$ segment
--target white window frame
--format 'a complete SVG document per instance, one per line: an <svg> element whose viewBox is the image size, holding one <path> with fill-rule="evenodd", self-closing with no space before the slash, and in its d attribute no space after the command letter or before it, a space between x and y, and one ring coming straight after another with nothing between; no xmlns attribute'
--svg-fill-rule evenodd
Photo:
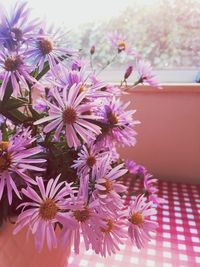
<svg viewBox="0 0 200 267"><path fill-rule="evenodd" d="M166 70L162 69L155 69L153 70L154 72L157 76L158 81L162 84L191 84L195 83L196 85L195 79L197 74L200 69L195 68L193 69L179 69L181 70L175 69L170 69ZM125 67L124 69L116 69L118 70L112 69L103 71L99 76L100 79L105 81L119 84L119 83L123 77L125 71ZM130 82L130 86L132 81L131 76L128 80L128 85Z"/></svg>

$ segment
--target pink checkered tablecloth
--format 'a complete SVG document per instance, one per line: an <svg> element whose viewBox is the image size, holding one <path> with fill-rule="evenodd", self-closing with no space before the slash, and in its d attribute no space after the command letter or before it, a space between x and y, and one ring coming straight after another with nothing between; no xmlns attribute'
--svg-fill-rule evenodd
<svg viewBox="0 0 200 267"><path fill-rule="evenodd" d="M121 246L121 251L117 254L111 257L103 258L95 254L91 251L85 251L83 241L81 244L80 255L75 255L72 251L69 261L69 267L77 267L81 266L94 267L128 267L137 266L144 267L148 266L153 267L200 267L200 185L195 185L183 184L160 181L158 182L159 196L164 198L167 202L160 208L159 208L156 216L152 216L152 219L157 221L159 223L159 227L153 238L145 248L146 249L139 250L130 244L129 240L125 245ZM140 189L140 181L137 181L134 185L135 190Z"/></svg>

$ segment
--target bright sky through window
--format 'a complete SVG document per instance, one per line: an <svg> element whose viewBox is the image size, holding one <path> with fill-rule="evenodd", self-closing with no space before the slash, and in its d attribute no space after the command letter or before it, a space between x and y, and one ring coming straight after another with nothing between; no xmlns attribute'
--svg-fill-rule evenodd
<svg viewBox="0 0 200 267"><path fill-rule="evenodd" d="M0 13L1 11L1 5L6 7L9 10L16 2L27 1L29 6L32 10L32 18L38 17L41 20L47 21L49 25L55 25L55 28L60 28L62 33L64 41L68 41L76 49L80 49L83 51L88 51L92 45L96 46L95 61L101 64L105 64L104 59L106 60L106 55L112 53L107 35L116 31L127 37L127 41L133 48L144 56L146 60L150 62L153 67L157 69L194 69L195 71L200 68L200 37L199 33L200 17L200 0L0 0ZM123 57L121 57L119 63L123 62ZM112 64L112 68L120 66Z"/></svg>
<svg viewBox="0 0 200 267"><path fill-rule="evenodd" d="M113 17L117 16L128 6L132 6L136 1L128 0L100 0L102 1L94 0L34 0L27 0L30 6L33 10L33 17L38 17L43 18L47 21L53 23L57 25L64 25L70 29L76 28L80 25L92 21L96 22L100 22L108 20ZM18 1L14 0L0 0L0 3L8 9L12 5L13 5ZM159 0L138 0L142 4L150 4L154 3Z"/></svg>

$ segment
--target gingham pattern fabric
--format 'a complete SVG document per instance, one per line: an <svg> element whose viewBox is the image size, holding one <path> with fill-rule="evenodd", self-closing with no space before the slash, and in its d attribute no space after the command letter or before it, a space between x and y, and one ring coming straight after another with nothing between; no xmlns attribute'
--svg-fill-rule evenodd
<svg viewBox="0 0 200 267"><path fill-rule="evenodd" d="M182 184L162 181L158 181L159 196L164 198L167 202L160 208L159 208L156 216L152 216L152 219L159 223L159 227L154 235L152 239L144 249L140 250L130 244L128 240L125 245L121 246L121 251L112 257L103 258L95 254L90 250L85 252L83 241L81 244L80 255L75 255L72 251L69 261L69 267L77 267L81 266L94 267L128 267L137 266L144 267L148 266L153 267L200 267L200 186L196 185ZM137 181L134 185L128 185L134 189L132 190L137 190L141 188L141 182Z"/></svg>

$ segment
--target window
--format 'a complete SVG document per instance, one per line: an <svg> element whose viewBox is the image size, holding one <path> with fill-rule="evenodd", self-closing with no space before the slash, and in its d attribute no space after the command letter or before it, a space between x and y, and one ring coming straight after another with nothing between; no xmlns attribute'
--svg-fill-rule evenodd
<svg viewBox="0 0 200 267"><path fill-rule="evenodd" d="M125 0L121 1L111 0L103 0L99 1L89 0L63 0L51 1L29 0L29 5L33 7L34 16L43 17L59 26L61 26L70 32L64 38L69 36L74 47L82 49L89 52L91 45L96 45L96 52L94 58L96 63L104 65L113 52L109 45L108 34L117 31L127 36L129 42L145 59L151 63L154 69L158 71L161 80L166 80L164 70L168 70L169 80L176 69L176 81L193 81L197 70L200 69L200 36L199 32L200 18L200 0ZM121 54L117 62L121 63L130 64ZM113 64L110 70L114 71L119 70L119 64ZM6 3L9 6L12 0L7 0Z"/></svg>

